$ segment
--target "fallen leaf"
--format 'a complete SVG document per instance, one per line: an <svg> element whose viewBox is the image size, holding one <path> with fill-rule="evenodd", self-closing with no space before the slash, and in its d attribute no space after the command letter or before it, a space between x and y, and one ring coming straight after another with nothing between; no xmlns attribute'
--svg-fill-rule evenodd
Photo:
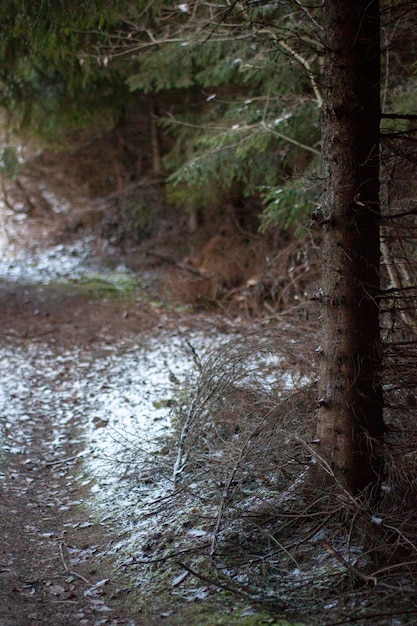
<svg viewBox="0 0 417 626"><path fill-rule="evenodd" d="M171 584L172 587L175 587L181 584L189 574L189 572L187 571L185 571L181 573L174 578Z"/></svg>
<svg viewBox="0 0 417 626"><path fill-rule="evenodd" d="M59 585L51 585L48 590L49 590L49 593L56 596L61 595L65 593L65 588Z"/></svg>

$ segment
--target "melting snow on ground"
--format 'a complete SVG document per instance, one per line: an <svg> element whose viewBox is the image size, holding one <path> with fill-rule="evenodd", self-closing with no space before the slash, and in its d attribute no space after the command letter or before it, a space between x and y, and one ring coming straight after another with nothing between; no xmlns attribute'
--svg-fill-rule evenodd
<svg viewBox="0 0 417 626"><path fill-rule="evenodd" d="M137 343L104 344L93 349L79 347L56 354L49 346L38 341L19 346L0 345L0 365L2 369L2 379L0 383L0 435L3 450L13 453L19 453L30 444L30 431L35 429L36 420L43 419L51 422L51 441L47 444L56 450L68 435L70 421L79 425L79 439L84 441L85 472L83 478L101 503L108 506L111 501L117 509L122 501L124 510L129 501L133 504L132 485L138 485L140 460L162 445L161 438L171 430L171 409L174 397L185 381L196 369L194 353L201 355L209 348L213 339L205 333L178 329L169 332L162 329L158 336L145 339L139 337ZM22 251L10 256L5 253L0 260L0 277L6 280L26 283L31 282L46 285L53 279L81 277L95 265L87 246L84 242L69 246L59 245L43 250L28 252Z"/></svg>
<svg viewBox="0 0 417 626"><path fill-rule="evenodd" d="M34 282L41 282L46 285L55 277L72 277L81 276L86 270L86 266L91 256L87 242L79 242L71 245L60 245L32 251L20 250L13 255L5 254L7 247L2 252L0 260L0 277L9 281Z"/></svg>
<svg viewBox="0 0 417 626"><path fill-rule="evenodd" d="M165 496L172 488L169 478L165 481L150 476L150 458L161 453L166 438L172 429L171 418L177 395L187 393L187 388L198 375L195 354L201 359L214 347L230 341L230 336L211 335L206 331L192 331L179 328L172 330L161 329L157 336L109 345L105 343L94 347L79 347L56 354L46 343L36 342L18 347L0 346L0 364L3 373L0 389L0 435L8 452L17 453L30 443L30 432L38 419L51 420L50 449L57 451L70 433L76 444L85 448L79 455L85 461L80 483L91 492L94 515L98 504L104 513L129 525L128 518L140 509L142 520L140 524L143 533L151 522L145 520L143 514L147 505ZM60 245L34 254L23 253L12 258L3 257L0 263L0 276L9 280L47 284L53 278L80 277L91 268L90 255L84 243L69 247ZM248 371L259 373L260 361L264 363L263 384L273 387L276 382L276 355L255 356ZM74 437L74 423L78 432ZM135 524L139 532L137 514Z"/></svg>

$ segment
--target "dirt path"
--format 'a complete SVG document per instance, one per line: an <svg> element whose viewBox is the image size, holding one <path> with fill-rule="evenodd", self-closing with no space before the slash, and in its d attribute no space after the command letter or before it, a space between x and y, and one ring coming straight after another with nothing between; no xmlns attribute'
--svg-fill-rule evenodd
<svg viewBox="0 0 417 626"><path fill-rule="evenodd" d="M123 580L115 578L111 560L106 553L115 533L110 519L100 523L88 507L89 495L83 485L81 455L85 446L80 430L83 408L82 399L76 398L74 369L65 354L81 355L92 360L104 346L124 339L131 341L143 334L151 334L161 323L161 311L126 301L100 301L69 287L15 283L2 280L0 284L0 325L1 331L0 362L3 374L0 386L1 403L0 424L0 560L0 626L34 626L47 624L52 626L138 624L122 614L119 599L128 592Z"/></svg>

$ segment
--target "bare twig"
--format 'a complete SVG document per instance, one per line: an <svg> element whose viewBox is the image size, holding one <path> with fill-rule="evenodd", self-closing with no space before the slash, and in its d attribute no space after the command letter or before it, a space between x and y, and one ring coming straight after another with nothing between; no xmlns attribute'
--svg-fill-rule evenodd
<svg viewBox="0 0 417 626"><path fill-rule="evenodd" d="M355 576L368 583L371 583L376 586L378 584L378 580L375 576L371 576L364 573L356 567L350 563L339 553L335 550L325 541L323 544L330 554L336 558L339 562Z"/></svg>
<svg viewBox="0 0 417 626"><path fill-rule="evenodd" d="M212 585L221 589L232 592L235 595L243 597L251 600L255 599L259 601L259 595L254 599L255 593L240 582L238 587L230 584L230 582L222 580L223 581L218 580L221 574L217 573L218 578L214 579L198 572L183 562L177 561L178 565L186 571L207 584ZM289 604L275 597L274 598L274 606L279 606L283 609L289 609Z"/></svg>
<svg viewBox="0 0 417 626"><path fill-rule="evenodd" d="M209 280L212 276L204 274L201 272L186 264L187 263L178 262L171 258L152 251L147 251L145 256L152 256L161 260L175 267L180 270L188 272L200 278L205 280Z"/></svg>
<svg viewBox="0 0 417 626"><path fill-rule="evenodd" d="M83 576L69 569L66 563L63 551L63 542L60 542L59 546L61 559L65 570L67 573L80 579L84 581L86 584L91 585L91 582Z"/></svg>

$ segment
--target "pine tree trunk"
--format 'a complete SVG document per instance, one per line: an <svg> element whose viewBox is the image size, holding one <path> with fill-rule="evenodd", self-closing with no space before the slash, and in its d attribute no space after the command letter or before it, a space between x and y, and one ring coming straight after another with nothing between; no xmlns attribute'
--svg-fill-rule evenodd
<svg viewBox="0 0 417 626"><path fill-rule="evenodd" d="M322 348L318 418L318 453L327 462L338 479L353 493L377 484L381 474L380 450L383 432L383 406L381 376L381 348L379 318L380 265L379 152L380 102L380 9L378 0L324 0L326 38L325 95L323 113L323 150L325 189L323 205L314 214L322 236L322 287L320 295L324 338Z"/></svg>
<svg viewBox="0 0 417 626"><path fill-rule="evenodd" d="M151 138L152 160L152 170L155 175L160 176L162 172L161 159L161 152L160 139L158 129L157 121L160 116L159 111L157 95L154 93L152 93L152 105L150 119L150 132Z"/></svg>

